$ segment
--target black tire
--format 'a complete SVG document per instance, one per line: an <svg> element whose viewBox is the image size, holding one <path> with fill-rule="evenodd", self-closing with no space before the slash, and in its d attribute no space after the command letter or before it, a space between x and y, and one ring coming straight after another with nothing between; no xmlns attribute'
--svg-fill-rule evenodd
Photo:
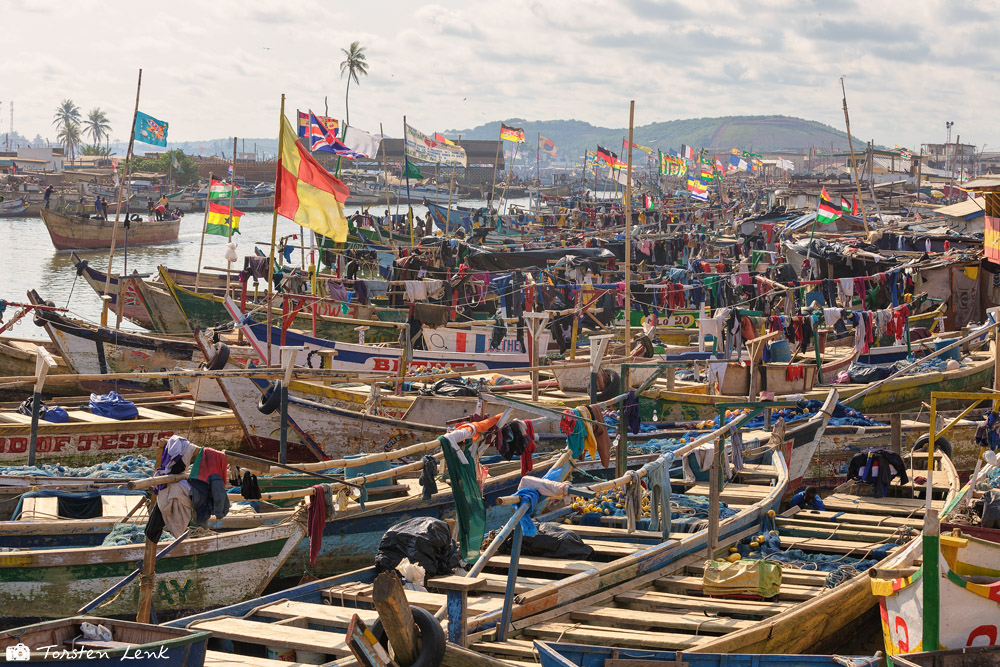
<svg viewBox="0 0 1000 667"><path fill-rule="evenodd" d="M262 395L258 402L258 410L263 414L271 414L280 407L282 387L281 381L277 380L269 386L267 390Z"/></svg>
<svg viewBox="0 0 1000 667"><path fill-rule="evenodd" d="M935 440L935 450L939 450L945 454L948 458L952 458L953 448L949 441L945 438L941 436L937 436ZM918 438L914 444L913 449L915 451L927 450L930 439L929 434L924 434Z"/></svg>
<svg viewBox="0 0 1000 667"><path fill-rule="evenodd" d="M443 661L446 645L446 639L443 628L434 616L428 611L420 607L410 606L417 626L421 643L420 653L411 667L439 667ZM388 640L380 619L377 619L370 629L372 633L381 645L388 650Z"/></svg>
<svg viewBox="0 0 1000 667"><path fill-rule="evenodd" d="M221 344L216 352L209 361L206 369L214 371L223 369L226 365L230 356L230 348L225 344Z"/></svg>
<svg viewBox="0 0 1000 667"><path fill-rule="evenodd" d="M652 358L654 355L654 347L652 342L648 336L643 334L636 337L633 341L636 344L641 345L643 358Z"/></svg>
<svg viewBox="0 0 1000 667"><path fill-rule="evenodd" d="M88 259L81 259L75 266L77 277L81 276L84 272L88 265Z"/></svg>
<svg viewBox="0 0 1000 667"><path fill-rule="evenodd" d="M596 402L602 402L615 397L620 393L621 381L619 374L615 371L611 369L605 369L602 371L604 378L604 389L599 391L596 397Z"/></svg>

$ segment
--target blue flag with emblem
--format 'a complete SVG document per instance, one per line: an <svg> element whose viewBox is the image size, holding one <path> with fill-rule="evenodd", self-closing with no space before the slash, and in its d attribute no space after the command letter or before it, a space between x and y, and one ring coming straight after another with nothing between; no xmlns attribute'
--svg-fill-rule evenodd
<svg viewBox="0 0 1000 667"><path fill-rule="evenodd" d="M168 123L157 119L142 112L137 112L136 117L134 131L134 136L135 140L145 143L160 146L167 146L167 141Z"/></svg>

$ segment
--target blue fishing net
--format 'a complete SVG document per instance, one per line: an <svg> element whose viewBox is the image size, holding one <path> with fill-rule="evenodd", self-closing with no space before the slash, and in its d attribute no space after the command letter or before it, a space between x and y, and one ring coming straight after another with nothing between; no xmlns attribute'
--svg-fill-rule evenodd
<svg viewBox="0 0 1000 667"><path fill-rule="evenodd" d="M70 467L54 464L43 464L39 466L0 466L0 475L7 476L30 476L73 477L137 479L153 476L155 465L152 460L140 455L129 455L112 462L101 463L86 467Z"/></svg>
<svg viewBox="0 0 1000 667"><path fill-rule="evenodd" d="M134 544L145 544L145 524L122 523L116 524L109 534L104 539L101 546L120 546ZM164 529L159 542L170 542L174 540L174 536L171 535L168 530Z"/></svg>
<svg viewBox="0 0 1000 667"><path fill-rule="evenodd" d="M694 496L679 494L671 494L671 530L676 533L694 532L700 528L709 515L709 498L702 496ZM587 512L578 516L580 525L595 526L603 525L601 519L606 516L626 517L625 507L617 507L625 504L616 495L612 499L599 501L595 499L591 504L598 511ZM724 502L720 501L719 518L723 519L736 515L737 511L731 508ZM637 530L650 530L650 518L641 518L636 521Z"/></svg>

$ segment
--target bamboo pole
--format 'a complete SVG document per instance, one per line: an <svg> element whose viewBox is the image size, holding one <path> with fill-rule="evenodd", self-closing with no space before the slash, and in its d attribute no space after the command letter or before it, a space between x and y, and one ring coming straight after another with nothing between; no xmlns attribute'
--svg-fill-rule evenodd
<svg viewBox="0 0 1000 667"><path fill-rule="evenodd" d="M228 224L227 244L232 242L233 213L236 187L235 180L236 153L237 149L237 139L234 135L233 144L233 164L230 182L230 207ZM227 257L226 288L227 296L230 292L231 278L230 270L232 262ZM201 263L199 260L199 272L201 268ZM227 255L228 253L228 245L227 247Z"/></svg>
<svg viewBox="0 0 1000 667"><path fill-rule="evenodd" d="M267 301L270 302L274 287L273 283L275 250L278 213L275 205L273 213L268 271L268 294ZM279 161L283 150L283 127L285 120L284 114L285 96L282 92L280 106L278 151ZM271 329L272 316L271 308L267 307L267 355L266 364L271 365L272 338ZM276 173L275 191L277 196L277 190L280 186L280 175Z"/></svg>
<svg viewBox="0 0 1000 667"><path fill-rule="evenodd" d="M446 221L445 237L447 238L449 235L450 220L455 178L456 175L457 163L453 162L452 172L449 193L449 197ZM458 145L461 146L461 135L458 136Z"/></svg>
<svg viewBox="0 0 1000 667"><path fill-rule="evenodd" d="M631 338L631 298L630 293L631 271L631 229L632 225L631 216L632 159L632 149L634 126L634 100L630 102L627 168L628 170L626 183L625 202L625 274L624 278L625 286L624 308L625 314L625 344L629 345Z"/></svg>
<svg viewBox="0 0 1000 667"><path fill-rule="evenodd" d="M134 147L135 133L135 125L137 118L141 86L142 69L140 67L138 75L136 99L128 146L122 180L119 186L118 200L116 204L115 220L112 230L112 236L106 280L103 294L107 296L109 291L118 226L124 189L130 173L130 163Z"/></svg>
<svg viewBox="0 0 1000 667"><path fill-rule="evenodd" d="M855 181L858 200L859 205L861 209L862 219L866 233L868 233L868 228L861 190L860 180L858 176L856 156L855 155L849 120L848 108L846 100L846 91L843 76L840 80L841 83L843 96L843 109L845 117L845 122Z"/></svg>
<svg viewBox="0 0 1000 667"><path fill-rule="evenodd" d="M380 134L381 138L380 147L382 153L383 167L383 175L385 180L386 212L388 218L387 222L389 226L390 245L392 241L391 230L391 209L389 185L389 178L388 165L385 148L385 140L383 126L380 121ZM374 228L379 229L380 225L376 219ZM405 155L405 136L404 138L404 157Z"/></svg>
<svg viewBox="0 0 1000 667"><path fill-rule="evenodd" d="M488 204L492 215L492 210L494 201L496 180L498 165L502 143L502 130L503 124L501 120L498 130L497 148L494 163L494 167L491 185L490 198L489 196Z"/></svg>
<svg viewBox="0 0 1000 667"><path fill-rule="evenodd" d="M141 623L149 623L152 605L152 597L155 580L155 559L157 547L157 543L146 537L140 580L140 589L136 622Z"/></svg>
<svg viewBox="0 0 1000 667"><path fill-rule="evenodd" d="M210 171L209 176L209 185L206 194L204 217L200 237L200 244L198 260L196 268L196 278L193 292L197 293L199 289L200 279L202 267L203 252L210 207L211 203L211 191L213 178L214 174ZM228 292L229 275L227 271L227 290Z"/></svg>

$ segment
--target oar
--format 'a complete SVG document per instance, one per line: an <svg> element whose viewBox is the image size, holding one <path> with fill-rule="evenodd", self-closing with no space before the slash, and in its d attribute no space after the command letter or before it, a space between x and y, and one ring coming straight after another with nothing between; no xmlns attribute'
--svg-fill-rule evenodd
<svg viewBox="0 0 1000 667"><path fill-rule="evenodd" d="M103 601L137 578L141 572L142 568L142 563L139 568L136 569L119 582L77 611L78 614L86 613L100 605ZM187 530L181 535L163 549L156 554L154 562L159 560L167 554L190 534L190 530Z"/></svg>

